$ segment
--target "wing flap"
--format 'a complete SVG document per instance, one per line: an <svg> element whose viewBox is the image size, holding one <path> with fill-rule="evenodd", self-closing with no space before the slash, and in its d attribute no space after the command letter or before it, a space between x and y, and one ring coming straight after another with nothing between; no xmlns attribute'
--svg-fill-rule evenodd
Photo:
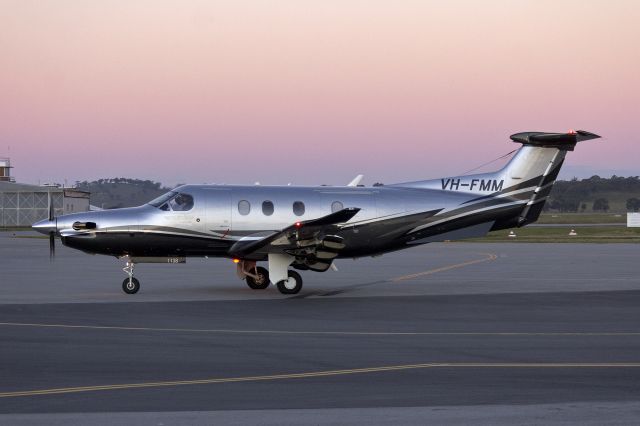
<svg viewBox="0 0 640 426"><path fill-rule="evenodd" d="M320 252L333 253L343 243L341 238L330 234L338 230L338 225L347 222L359 212L360 208L346 208L319 218L295 223L290 226L258 240L240 241L233 245L230 250L230 254L235 257L242 258L253 254L275 252L288 252L295 255L296 251L301 255L308 256L312 253L318 253L317 246L325 247ZM326 235L319 239L321 233ZM325 239L327 245L323 246Z"/></svg>

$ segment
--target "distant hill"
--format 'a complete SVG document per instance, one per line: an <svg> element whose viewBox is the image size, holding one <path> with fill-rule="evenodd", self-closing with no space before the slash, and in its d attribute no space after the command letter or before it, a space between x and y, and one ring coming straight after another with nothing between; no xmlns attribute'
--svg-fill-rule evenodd
<svg viewBox="0 0 640 426"><path fill-rule="evenodd" d="M91 193L90 200L91 205L98 207L107 209L138 206L144 204L170 190L170 188L163 187L161 183L148 180L144 180L123 178L112 178L108 179L101 179L89 182L85 181L76 183L77 188Z"/></svg>

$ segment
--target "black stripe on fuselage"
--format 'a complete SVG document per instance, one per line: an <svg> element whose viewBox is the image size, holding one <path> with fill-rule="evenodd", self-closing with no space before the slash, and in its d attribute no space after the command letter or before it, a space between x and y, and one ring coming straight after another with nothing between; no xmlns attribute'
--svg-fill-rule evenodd
<svg viewBox="0 0 640 426"><path fill-rule="evenodd" d="M140 257L151 256L224 256L235 241L165 233L126 232L95 232L90 235L66 236L61 238L64 245L87 252L101 254L117 256L123 256L127 255Z"/></svg>
<svg viewBox="0 0 640 426"><path fill-rule="evenodd" d="M564 162L564 158L548 175L544 177L544 179L540 185L540 186L544 186L556 180L562 166Z"/></svg>
<svg viewBox="0 0 640 426"><path fill-rule="evenodd" d="M525 201L530 199L534 192L534 189L520 194L515 194L514 196L494 197L472 205L462 205L461 207L453 209L428 219L425 223L434 222L444 220L465 214L469 214L472 215L476 213L482 213L478 211L493 207L498 207L511 204L515 202L522 202L516 205L516 206L521 209L525 206ZM495 211L495 209L490 209L486 211Z"/></svg>
<svg viewBox="0 0 640 426"><path fill-rule="evenodd" d="M501 191L478 197L468 200L462 204L467 204L498 196L498 195L505 194L525 188L532 187L537 187L539 183L542 178L542 175L539 176L517 184L507 188Z"/></svg>
<svg viewBox="0 0 640 426"><path fill-rule="evenodd" d="M464 204L475 202L480 200L496 196L500 194L504 194L524 188L535 186L536 187L543 187L548 184L554 182L559 174L561 168L564 162L564 158L558 164L549 174L545 176L541 175L535 177L528 180L509 187L501 191L471 199L465 202Z"/></svg>

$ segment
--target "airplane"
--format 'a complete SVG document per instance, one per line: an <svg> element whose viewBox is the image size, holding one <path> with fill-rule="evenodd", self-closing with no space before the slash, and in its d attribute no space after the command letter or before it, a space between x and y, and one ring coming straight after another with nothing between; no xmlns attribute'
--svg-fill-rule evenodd
<svg viewBox="0 0 640 426"><path fill-rule="evenodd" d="M580 130L564 133L524 132L511 135L511 140L522 145L504 167L492 173L474 174L372 187L360 187L361 175L346 186L320 186L308 187L288 186L182 185L140 207L76 213L56 217L50 202L48 218L33 224L34 229L49 236L51 256L55 250L54 236L59 236L64 245L88 253L114 256L125 261L123 291L128 294L136 294L141 286L134 276L134 265L140 263L184 263L188 257L222 257L232 259L236 264L237 275L252 289L266 289L272 282L282 294L296 294L302 289L303 279L296 270L322 272L331 268L335 259L375 256L432 242L484 236L491 231L525 226L537 220L561 168L567 151L573 151L578 142L599 138L596 134ZM268 268L256 265L266 260Z"/></svg>

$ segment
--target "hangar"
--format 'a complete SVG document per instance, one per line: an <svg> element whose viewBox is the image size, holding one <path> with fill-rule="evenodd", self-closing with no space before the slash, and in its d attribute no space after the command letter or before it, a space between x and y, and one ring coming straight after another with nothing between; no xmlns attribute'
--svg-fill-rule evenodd
<svg viewBox="0 0 640 426"><path fill-rule="evenodd" d="M34 223L48 217L49 204L51 201L56 216L76 212L89 211L89 193L72 188L66 188L55 186L45 186L15 183L9 172L11 167L8 159L2 158L0 162L0 227L29 227Z"/></svg>

